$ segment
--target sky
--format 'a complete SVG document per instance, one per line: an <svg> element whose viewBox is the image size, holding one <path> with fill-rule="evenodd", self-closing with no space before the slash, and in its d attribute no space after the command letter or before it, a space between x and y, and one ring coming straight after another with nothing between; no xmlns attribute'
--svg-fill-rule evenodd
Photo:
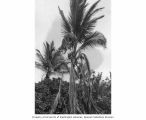
<svg viewBox="0 0 146 120"><path fill-rule="evenodd" d="M53 40L55 43L55 47L57 48L61 45L62 37L63 39L63 34L61 33L62 29L61 24L61 17L58 10L58 6L62 9L66 17L68 15L69 11L69 0L36 0L35 5L35 48L38 49L42 52L43 52L43 42L48 41L49 43ZM109 76L109 72L111 71L111 38L110 34L111 24L111 19L110 0L101 0L101 1L98 5L98 7L105 7L99 14L95 14L98 16L103 15L105 15L105 17L98 21L95 28L95 31L98 31L104 34L107 40L107 47L106 49L100 48L102 47L91 48L85 51L89 60L91 68L92 69L96 71L96 73L101 72L103 72L104 77ZM39 71L36 67L35 72L35 82L36 82L40 81L44 74L40 69ZM93 3L97 1L98 0L87 0L87 1L89 4L89 6ZM65 77L66 80L68 80L68 77Z"/></svg>

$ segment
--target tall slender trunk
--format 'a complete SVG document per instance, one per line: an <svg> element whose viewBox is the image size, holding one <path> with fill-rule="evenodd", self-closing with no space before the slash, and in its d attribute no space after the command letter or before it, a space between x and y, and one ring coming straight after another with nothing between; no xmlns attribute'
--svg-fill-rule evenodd
<svg viewBox="0 0 146 120"><path fill-rule="evenodd" d="M76 91L75 81L74 77L75 79L74 75L75 77L73 65L71 62L70 74L70 78L69 91L69 98L70 110L70 114L75 114L76 112L76 92L75 89Z"/></svg>

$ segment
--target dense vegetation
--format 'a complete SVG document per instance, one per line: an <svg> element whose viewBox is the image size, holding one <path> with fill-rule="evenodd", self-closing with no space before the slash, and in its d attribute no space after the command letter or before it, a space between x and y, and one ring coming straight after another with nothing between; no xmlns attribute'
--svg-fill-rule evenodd
<svg viewBox="0 0 146 120"><path fill-rule="evenodd" d="M61 78L54 78L52 79L46 79L38 83L35 83L35 113L38 114L49 114L51 110L51 108L53 104L57 94L59 90L59 80L60 82ZM93 77L92 80L93 80L92 91L93 101L94 99L96 106L95 104L97 111L98 109L98 114L110 114L111 112L111 81L108 77L106 80L102 80L102 75L99 73L98 75ZM55 111L54 110L54 114L68 114L70 113L69 100L69 95L68 91L69 87L69 82L63 81L62 83L61 96L60 100ZM81 85L79 84L77 84L77 95L79 102L79 108L81 111L76 114L78 114L82 113L91 114L96 114L97 112L93 107L92 111L89 111L88 102L89 95L85 93L88 93L89 91L88 86L85 87L87 87L85 92L83 93L85 94L84 96L82 92Z"/></svg>

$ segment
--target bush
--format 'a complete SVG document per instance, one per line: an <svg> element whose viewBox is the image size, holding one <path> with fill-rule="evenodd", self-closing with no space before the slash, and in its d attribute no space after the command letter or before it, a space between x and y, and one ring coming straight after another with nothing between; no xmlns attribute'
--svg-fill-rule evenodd
<svg viewBox="0 0 146 120"><path fill-rule="evenodd" d="M35 114L49 114L52 105L53 105L56 95L58 92L60 78L53 78L52 80L50 79L46 79L38 83L35 83ZM107 114L111 114L111 83L110 79L108 82L102 82L101 80L101 76L100 78L96 77L93 77L94 81L92 87L92 97L96 107L95 109L98 109L99 113L98 114ZM61 97L54 113L55 114L68 114L70 113L69 102L69 97L68 93L69 87L69 83L65 81L62 82ZM77 93L77 98L79 106L80 111L81 109L82 114L96 114L98 113L93 109L90 111L89 110L88 104L89 100L88 91L88 86L84 86L86 87L86 91L83 92L82 86L79 84L76 85ZM77 114L80 114L80 112L77 112ZM100 85L99 83L100 80Z"/></svg>

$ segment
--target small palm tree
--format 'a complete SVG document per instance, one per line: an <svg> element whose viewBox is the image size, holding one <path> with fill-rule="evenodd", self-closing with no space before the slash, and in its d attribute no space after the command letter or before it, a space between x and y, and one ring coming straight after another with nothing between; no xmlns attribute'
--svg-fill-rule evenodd
<svg viewBox="0 0 146 120"><path fill-rule="evenodd" d="M39 61L40 62L35 62L36 67L42 70L46 73L46 75L45 79L49 78L52 74L56 73L62 76L62 78L60 80L60 84L58 90L58 92L55 99L51 109L50 114L54 113L58 104L59 100L60 100L61 90L63 75L64 74L69 72L69 70L67 64L62 55L60 51L56 50L55 49L53 40L50 45L48 42L44 43L44 55L42 55L40 51L37 48L36 51L36 56L38 57Z"/></svg>
<svg viewBox="0 0 146 120"><path fill-rule="evenodd" d="M67 66L67 65L65 61L63 56L62 55L60 51L56 50L54 46L54 42L52 41L50 45L48 42L45 42L44 45L44 55L42 54L41 53L37 48L36 51L36 55L39 61L40 62L36 61L35 64L35 66L39 69L40 69L46 73L46 77L44 78L49 78L50 76L51 75L55 73L59 73L63 70L61 69L64 69L64 73L67 69L66 70Z"/></svg>
<svg viewBox="0 0 146 120"><path fill-rule="evenodd" d="M70 76L69 95L70 109L71 109L70 113L73 114L77 112L78 111L80 111L78 105L77 107L78 103L76 97L76 93L75 76L78 76L79 79L78 73L77 75L78 60L83 58L87 65L89 76L90 78L90 67L86 54L85 55L82 51L88 48L89 47L99 46L106 47L106 39L103 34L97 31L94 31L94 28L98 20L104 17L104 15L97 17L94 16L96 13L103 9L103 7L101 8L96 8L100 0L99 0L92 5L91 6L87 11L86 8L88 5L87 0L70 0L70 13L68 19L65 16L62 10L59 7L59 11L63 21L63 29L64 39L62 40L62 44L60 48L60 50L64 51L65 52L68 50L72 51L68 54L68 57L71 63L70 72Z"/></svg>

